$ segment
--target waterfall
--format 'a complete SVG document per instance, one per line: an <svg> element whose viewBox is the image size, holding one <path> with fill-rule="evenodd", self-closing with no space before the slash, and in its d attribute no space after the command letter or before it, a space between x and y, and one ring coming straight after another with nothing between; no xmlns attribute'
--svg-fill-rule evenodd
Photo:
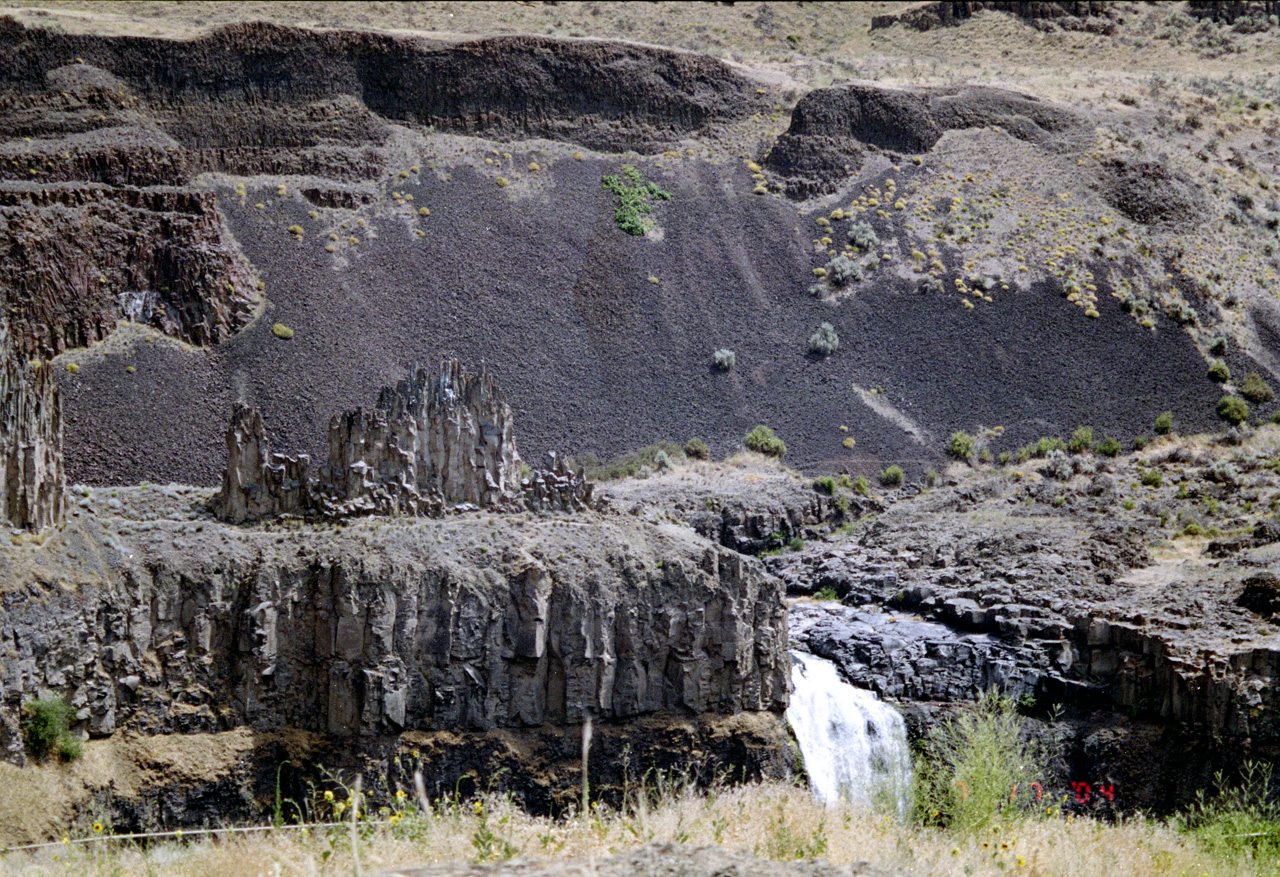
<svg viewBox="0 0 1280 877"><path fill-rule="evenodd" d="M854 688L843 681L831 662L804 652L792 651L794 690L786 716L797 739L813 793L826 803L842 800L881 807L891 806L902 819L908 813L911 772L904 721L897 711L880 701L873 692Z"/></svg>

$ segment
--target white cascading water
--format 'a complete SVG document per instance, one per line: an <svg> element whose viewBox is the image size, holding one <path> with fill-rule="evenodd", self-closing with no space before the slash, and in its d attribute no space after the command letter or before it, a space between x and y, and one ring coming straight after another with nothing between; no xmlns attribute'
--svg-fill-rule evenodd
<svg viewBox="0 0 1280 877"><path fill-rule="evenodd" d="M901 819L908 813L911 770L904 722L900 714L869 691L854 688L841 679L833 663L805 652L793 651L793 691L786 717L797 739L813 793L824 802L848 801L873 806L891 805Z"/></svg>

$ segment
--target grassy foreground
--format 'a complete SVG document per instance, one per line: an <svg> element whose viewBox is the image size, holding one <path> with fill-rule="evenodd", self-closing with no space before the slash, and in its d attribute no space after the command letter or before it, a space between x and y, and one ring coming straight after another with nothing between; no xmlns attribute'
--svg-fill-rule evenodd
<svg viewBox="0 0 1280 877"><path fill-rule="evenodd" d="M861 807L821 805L803 788L779 782L707 792L673 788L636 802L625 811L598 810L588 817L554 820L529 816L501 797L422 810L406 805L399 814L382 815L381 824L361 826L357 851L364 874L397 866L455 861L494 861L516 855L533 859L603 856L651 841L700 845L719 844L773 859L819 858L837 864L863 860L906 874L951 875L1174 875L1180 877L1275 874L1276 859L1268 854L1255 858L1245 844L1214 844L1150 819L1132 819L1116 825L1045 813L990 821L979 831L906 825ZM154 843L147 850L105 837L87 844L60 844L32 852L10 852L0 860L0 874L85 875L320 875L355 874L350 826L324 829L280 829L262 833Z"/></svg>

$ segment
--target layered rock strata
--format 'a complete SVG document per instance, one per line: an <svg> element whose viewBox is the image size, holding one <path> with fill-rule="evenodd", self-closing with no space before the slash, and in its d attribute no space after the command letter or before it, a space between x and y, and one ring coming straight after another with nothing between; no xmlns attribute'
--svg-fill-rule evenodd
<svg viewBox="0 0 1280 877"><path fill-rule="evenodd" d="M13 351L7 325L0 323L0 467L4 471L0 483L0 513L13 528L40 529L61 522L65 512L65 476L62 453L61 401L58 388L48 365L34 367Z"/></svg>

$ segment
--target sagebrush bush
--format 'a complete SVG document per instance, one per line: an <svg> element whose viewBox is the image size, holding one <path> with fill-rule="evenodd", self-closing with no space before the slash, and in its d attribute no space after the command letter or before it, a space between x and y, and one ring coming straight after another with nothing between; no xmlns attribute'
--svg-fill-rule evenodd
<svg viewBox="0 0 1280 877"><path fill-rule="evenodd" d="M722 371L730 371L736 364L736 354L732 349L722 348L716 350L713 355L713 361L716 369Z"/></svg>
<svg viewBox="0 0 1280 877"><path fill-rule="evenodd" d="M1240 385L1240 395L1248 401L1256 403L1265 403L1274 400L1275 394L1271 386L1257 371L1249 373Z"/></svg>
<svg viewBox="0 0 1280 877"><path fill-rule="evenodd" d="M1158 415L1154 423L1154 431L1161 436L1172 432L1173 416L1171 412L1167 411Z"/></svg>
<svg viewBox="0 0 1280 877"><path fill-rule="evenodd" d="M810 353L826 357L834 353L839 348L839 338L833 326L827 322L823 322L808 339L808 349Z"/></svg>
<svg viewBox="0 0 1280 877"><path fill-rule="evenodd" d="M925 276L920 282L918 288L922 294L942 294L944 290L944 286L941 280L934 276Z"/></svg>
<svg viewBox="0 0 1280 877"><path fill-rule="evenodd" d="M975 447L975 440L972 435L964 431L955 431L949 437L946 444L946 450L949 455L967 462L971 461L974 455Z"/></svg>
<svg viewBox="0 0 1280 877"><path fill-rule="evenodd" d="M1221 360L1215 360L1210 363L1208 370L1208 377L1212 380L1218 383L1224 383L1230 380L1230 371L1228 366Z"/></svg>
<svg viewBox="0 0 1280 877"><path fill-rule="evenodd" d="M851 225L848 235L849 242L856 248L864 251L868 251L879 246L880 240L872 227L867 222L858 222Z"/></svg>
<svg viewBox="0 0 1280 877"><path fill-rule="evenodd" d="M1119 441L1113 437L1107 436L1098 443L1097 448L1098 453L1107 457L1117 457L1122 448Z"/></svg>
<svg viewBox="0 0 1280 877"><path fill-rule="evenodd" d="M709 458L710 452L708 445L700 437L694 437L689 439L684 446L683 451L688 459L705 460Z"/></svg>
<svg viewBox="0 0 1280 877"><path fill-rule="evenodd" d="M905 479L905 474L903 469L899 466L895 464L888 467L882 471L879 477L880 482L883 486L894 487L902 485Z"/></svg>
<svg viewBox="0 0 1280 877"><path fill-rule="evenodd" d="M1247 421L1250 413L1248 405L1241 397L1228 394L1223 396L1216 405L1216 412L1221 419L1235 426Z"/></svg>
<svg viewBox="0 0 1280 877"><path fill-rule="evenodd" d="M840 254L826 264L827 276L835 286L843 287L851 283L861 282L865 278L865 274L861 265L844 254Z"/></svg>
<svg viewBox="0 0 1280 877"><path fill-rule="evenodd" d="M813 487L815 491L829 496L834 495L836 488L836 479L832 476L819 476L813 480Z"/></svg>
<svg viewBox="0 0 1280 877"><path fill-rule="evenodd" d="M786 454L786 445L774 432L770 427L763 425L757 425L744 437L744 444L747 449L769 456L779 458Z"/></svg>
<svg viewBox="0 0 1280 877"><path fill-rule="evenodd" d="M1093 433L1091 428L1087 426L1080 426L1074 432L1067 444L1068 450L1073 453L1079 453L1088 450L1092 447L1093 439Z"/></svg>

